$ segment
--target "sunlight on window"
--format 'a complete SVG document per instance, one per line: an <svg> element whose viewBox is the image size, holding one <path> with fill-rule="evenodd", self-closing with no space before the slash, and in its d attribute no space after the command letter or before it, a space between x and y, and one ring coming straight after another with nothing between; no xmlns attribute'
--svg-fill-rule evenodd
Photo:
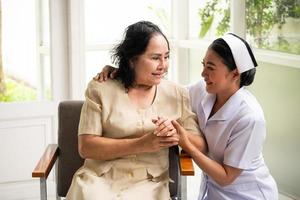
<svg viewBox="0 0 300 200"><path fill-rule="evenodd" d="M10 0L8 1L1 1L1 11L2 24L1 28L2 50L1 54L2 58L2 64L3 76L0 80L4 80L4 89L0 93L0 102L29 101L41 99L41 87L44 81L43 79L47 79L48 83L48 94L50 91L50 73L46 74L42 74L44 70L39 70L40 63L39 58L39 54L37 49L38 45L37 37L38 37L36 17L36 0L30 0L25 1L17 0ZM51 97L50 93L47 97ZM48 72L50 71L48 65ZM49 66L49 58L48 61Z"/></svg>
<svg viewBox="0 0 300 200"><path fill-rule="evenodd" d="M88 67L86 71L86 82L88 82L99 72L100 72L105 65L110 64L111 64L110 54L108 50L104 50L102 51L98 51L86 52L86 66Z"/></svg>
<svg viewBox="0 0 300 200"><path fill-rule="evenodd" d="M115 42L121 38L124 31L127 26L138 21L143 20L148 20L159 25L166 33L168 26L168 20L170 13L170 1L144 1L136 0L126 1L112 0L103 2L98 0L85 0L85 32L86 40L87 44L96 43L108 43Z"/></svg>

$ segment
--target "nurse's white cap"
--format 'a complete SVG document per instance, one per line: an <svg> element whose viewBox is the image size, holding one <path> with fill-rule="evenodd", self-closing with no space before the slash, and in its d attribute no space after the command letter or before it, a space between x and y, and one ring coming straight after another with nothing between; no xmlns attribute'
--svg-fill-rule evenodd
<svg viewBox="0 0 300 200"><path fill-rule="evenodd" d="M239 73L242 73L251 69L257 66L257 63L254 56L252 51L249 45L246 41L239 37L231 33L225 34L222 38L228 45L230 48L233 55L233 57Z"/></svg>

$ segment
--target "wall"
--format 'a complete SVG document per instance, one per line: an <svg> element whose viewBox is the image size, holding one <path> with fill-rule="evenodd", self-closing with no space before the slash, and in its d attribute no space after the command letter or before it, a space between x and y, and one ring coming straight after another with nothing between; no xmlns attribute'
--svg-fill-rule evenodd
<svg viewBox="0 0 300 200"><path fill-rule="evenodd" d="M264 148L264 155L266 162L269 167L271 172L278 184L280 192L291 196L295 196L300 199L300 160L298 154L300 151L300 69L267 64L265 63L259 63L257 70L255 83L249 89L254 93L264 110L267 123L267 136Z"/></svg>

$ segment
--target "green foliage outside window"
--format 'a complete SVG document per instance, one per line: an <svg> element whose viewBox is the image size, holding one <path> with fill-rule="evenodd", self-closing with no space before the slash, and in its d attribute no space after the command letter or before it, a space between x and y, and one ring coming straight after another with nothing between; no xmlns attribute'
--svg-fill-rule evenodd
<svg viewBox="0 0 300 200"><path fill-rule="evenodd" d="M0 102L6 102L25 101L31 101L36 100L37 94L36 89L34 89L30 87L25 85L18 81L16 81L8 77L6 77L5 82L5 86L6 90L5 91L0 93Z"/></svg>
<svg viewBox="0 0 300 200"><path fill-rule="evenodd" d="M225 8L219 7L220 0L209 0L211 1L206 1L205 7L203 9L199 9L198 13L200 17L201 24L201 28L199 33L199 37L201 38L205 37L205 36L210 29L217 14L221 14L222 18L220 22L217 27L217 35L221 35L229 30L230 8L229 10L229 1L226 1L226 6Z"/></svg>
<svg viewBox="0 0 300 200"><path fill-rule="evenodd" d="M283 35L279 34L276 39L268 37L274 27L281 30L286 23L288 18L300 19L300 1L298 0L246 0L246 20L247 32L254 40L255 45L259 48L261 48L282 51L296 54L300 54L300 38L287 38ZM221 0L212 0L207 2L203 9L199 9L199 15L201 22L201 28L198 37L203 38L211 28L216 15L221 15L221 20L217 26L216 35L220 36L229 31L230 9L229 0L226 0L226 7L218 7L218 4L220 4Z"/></svg>

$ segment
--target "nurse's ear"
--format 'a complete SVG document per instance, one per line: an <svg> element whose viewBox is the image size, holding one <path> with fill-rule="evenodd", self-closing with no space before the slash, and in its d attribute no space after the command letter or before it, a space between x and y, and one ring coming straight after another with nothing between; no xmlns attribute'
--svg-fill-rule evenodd
<svg viewBox="0 0 300 200"><path fill-rule="evenodd" d="M237 69L238 68L235 69L231 71L232 77L235 82L240 80L240 74Z"/></svg>

